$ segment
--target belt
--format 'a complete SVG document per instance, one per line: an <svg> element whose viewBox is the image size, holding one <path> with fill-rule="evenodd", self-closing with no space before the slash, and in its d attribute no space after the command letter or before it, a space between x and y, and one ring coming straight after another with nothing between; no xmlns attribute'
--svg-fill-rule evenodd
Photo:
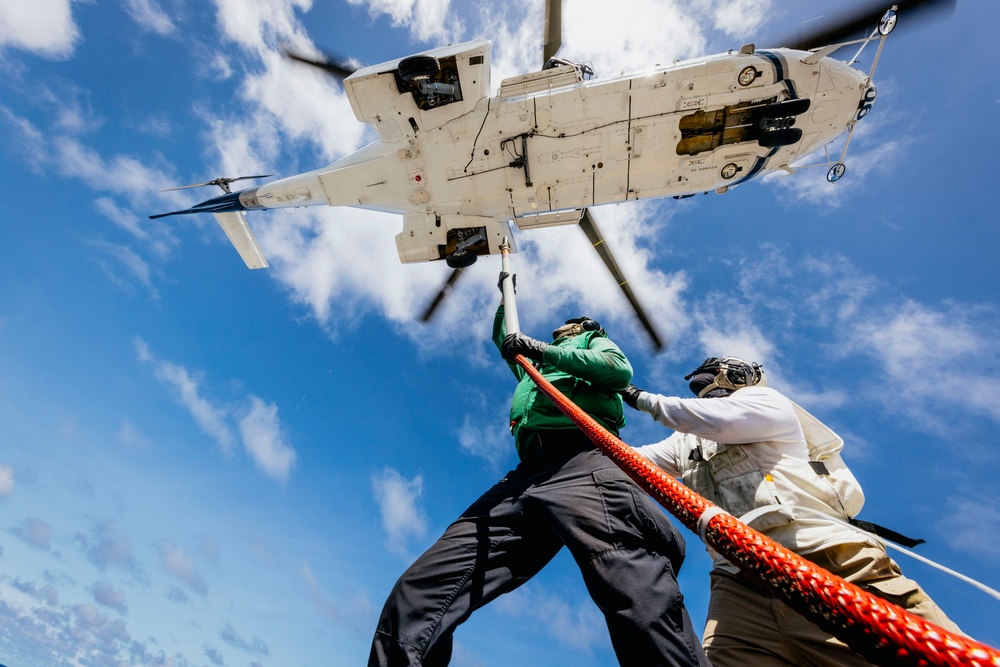
<svg viewBox="0 0 1000 667"><path fill-rule="evenodd" d="M570 429L557 429L533 431L528 435L518 449L520 461L533 461L545 458L568 457L579 452L595 448L595 446L585 434L577 428Z"/></svg>

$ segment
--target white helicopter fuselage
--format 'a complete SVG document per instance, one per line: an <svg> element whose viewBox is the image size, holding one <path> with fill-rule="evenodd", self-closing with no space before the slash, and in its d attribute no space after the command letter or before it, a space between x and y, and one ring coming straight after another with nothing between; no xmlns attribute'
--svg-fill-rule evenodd
<svg viewBox="0 0 1000 667"><path fill-rule="evenodd" d="M502 81L497 96L489 96L490 42L480 41L425 52L439 59L458 93L449 97L419 94L399 74L399 60L366 68L347 78L344 85L358 119L373 126L380 140L329 166L242 192L240 198L247 210L317 205L350 206L403 214L405 227L396 240L402 262L439 260L476 231L483 235L476 254L498 253L512 219L521 229L578 222L583 207L642 199L719 192L788 165L834 140L868 112L875 94L867 74L821 54L783 49L731 52L607 78L583 80L577 66L563 65Z"/></svg>

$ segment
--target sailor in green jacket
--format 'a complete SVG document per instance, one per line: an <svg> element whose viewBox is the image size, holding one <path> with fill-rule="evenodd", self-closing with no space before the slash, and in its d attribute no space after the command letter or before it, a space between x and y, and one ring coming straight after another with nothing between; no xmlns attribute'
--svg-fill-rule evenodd
<svg viewBox="0 0 1000 667"><path fill-rule="evenodd" d="M517 378L510 424L521 463L472 504L398 580L384 606L373 641L368 667L416 665L439 667L450 663L454 630L480 607L532 578L566 545L578 565L591 597L604 615L619 664L640 667L673 666L709 666L687 614L675 577L684 556L684 543L661 509L543 395L513 358L520 353L535 363L544 377L614 433L625 424L619 391L629 384L633 371L626 357L594 319L576 318L555 330L550 344L517 333L506 336L502 300L495 319L493 338Z"/></svg>
<svg viewBox="0 0 1000 667"><path fill-rule="evenodd" d="M632 368L627 358L596 321L586 317L574 318L553 332L553 343L547 344L519 334L512 335L506 342L508 350L503 350L506 337L504 307L501 303L494 318L493 339L518 381L510 412L510 423L516 449L521 457L524 448L534 446L540 431L568 430L578 439L578 429L532 381L522 367L513 362L514 353L521 353L534 360L546 379L578 406L616 434L625 424L622 402L615 388L632 377Z"/></svg>

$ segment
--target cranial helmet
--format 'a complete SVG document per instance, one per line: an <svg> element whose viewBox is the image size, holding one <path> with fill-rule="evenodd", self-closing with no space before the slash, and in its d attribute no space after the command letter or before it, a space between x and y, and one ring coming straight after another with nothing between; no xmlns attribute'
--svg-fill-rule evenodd
<svg viewBox="0 0 1000 667"><path fill-rule="evenodd" d="M568 319L564 325L558 328L553 331L553 340L564 337L568 337L578 335L586 331L597 331L602 334L607 335L605 331L597 321L585 316Z"/></svg>
<svg viewBox="0 0 1000 667"><path fill-rule="evenodd" d="M683 378L690 381L689 386L692 392L699 397L712 397L727 396L739 389L750 386L766 386L766 379L761 365L738 358L729 356L720 358L712 357L706 360L697 368Z"/></svg>

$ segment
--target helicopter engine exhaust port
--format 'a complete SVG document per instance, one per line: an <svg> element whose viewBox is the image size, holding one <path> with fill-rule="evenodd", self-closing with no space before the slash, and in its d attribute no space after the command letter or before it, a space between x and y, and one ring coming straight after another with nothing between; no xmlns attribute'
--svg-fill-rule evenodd
<svg viewBox="0 0 1000 667"><path fill-rule="evenodd" d="M811 102L809 98L797 98L773 103L765 105L759 112L762 118L769 119L774 119L800 115L809 110Z"/></svg>
<svg viewBox="0 0 1000 667"><path fill-rule="evenodd" d="M791 117L785 118L777 118L773 119L769 118L763 118L758 122L758 127L763 130L778 130L790 128L795 124L795 118Z"/></svg>
<svg viewBox="0 0 1000 667"><path fill-rule="evenodd" d="M758 143L761 147L770 148L790 145L799 141L802 137L803 133L801 129L795 128L772 130L761 134L758 139Z"/></svg>

